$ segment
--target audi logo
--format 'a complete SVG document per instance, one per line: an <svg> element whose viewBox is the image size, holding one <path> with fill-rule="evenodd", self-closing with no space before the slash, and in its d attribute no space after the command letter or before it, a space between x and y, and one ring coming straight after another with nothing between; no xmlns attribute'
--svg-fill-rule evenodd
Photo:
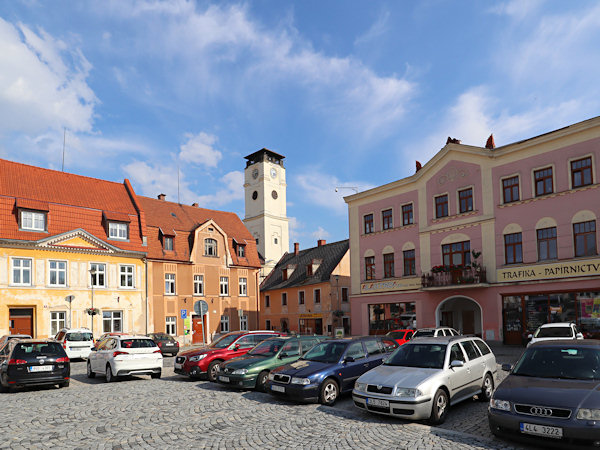
<svg viewBox="0 0 600 450"><path fill-rule="evenodd" d="M533 415L540 416L544 417L551 416L553 411L549 408L537 407L531 407L529 412Z"/></svg>

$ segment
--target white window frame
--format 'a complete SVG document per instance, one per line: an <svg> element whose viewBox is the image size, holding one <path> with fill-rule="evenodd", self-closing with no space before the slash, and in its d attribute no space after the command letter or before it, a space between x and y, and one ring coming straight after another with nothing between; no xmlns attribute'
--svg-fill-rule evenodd
<svg viewBox="0 0 600 450"><path fill-rule="evenodd" d="M166 316L165 319L165 333L172 336L176 336L177 334L177 317L175 316Z"/></svg>
<svg viewBox="0 0 600 450"><path fill-rule="evenodd" d="M123 311L117 310L112 310L110 311L102 311L102 325L103 333L112 332L123 332L124 315ZM105 325L107 320L111 321L110 322L110 329L107 329ZM119 330L115 328L115 323L120 322ZM111 317L104 317L109 314Z"/></svg>
<svg viewBox="0 0 600 450"><path fill-rule="evenodd" d="M108 234L109 239L118 240L128 240L129 236L128 224L121 222L112 222L112 221L108 223Z"/></svg>
<svg viewBox="0 0 600 450"><path fill-rule="evenodd" d="M67 311L50 311L50 326L51 336L55 336L62 329L67 327ZM59 316L62 315L62 318Z"/></svg>
<svg viewBox="0 0 600 450"><path fill-rule="evenodd" d="M135 265L121 264L123 265L119 265L119 288L124 289L131 289L135 288ZM129 276L132 279L130 285L127 280ZM126 284L123 284L123 277L125 277Z"/></svg>
<svg viewBox="0 0 600 450"><path fill-rule="evenodd" d="M223 333L227 333L230 331L229 324L230 323L229 316L225 315L221 315L220 326L221 332Z"/></svg>
<svg viewBox="0 0 600 450"><path fill-rule="evenodd" d="M48 260L48 286L55 287L67 287L67 265L68 267L67 261L63 260ZM64 273L64 283L61 284L59 281L61 272ZM53 272L56 276L56 283L51 282ZM57 267L54 268L52 267L53 263L57 263ZM60 266L64 264L64 267L60 267Z"/></svg>
<svg viewBox="0 0 600 450"><path fill-rule="evenodd" d="M174 241L173 237L168 236L164 236L163 238L164 250L169 251L173 251Z"/></svg>
<svg viewBox="0 0 600 450"><path fill-rule="evenodd" d="M248 331L248 317L247 315L244 315L240 316L240 331Z"/></svg>
<svg viewBox="0 0 600 450"><path fill-rule="evenodd" d="M13 286L32 286L33 280L33 258L11 258L11 280L10 284ZM24 284L23 280L23 274L29 271L29 282ZM17 270L20 276L20 282L15 281L15 270ZM21 264L26 261L30 263L28 269ZM20 261L19 267L15 267L15 261Z"/></svg>
<svg viewBox="0 0 600 450"><path fill-rule="evenodd" d="M237 256L240 257L245 257L245 245L238 245L237 252Z"/></svg>
<svg viewBox="0 0 600 450"><path fill-rule="evenodd" d="M165 273L165 295L176 295L176 274L174 273Z"/></svg>
<svg viewBox="0 0 600 450"><path fill-rule="evenodd" d="M247 278L243 277L240 277L239 280L239 295L242 296L246 296L248 295L247 290Z"/></svg>
<svg viewBox="0 0 600 450"><path fill-rule="evenodd" d="M220 296L229 296L229 277L225 276L221 276L219 284L220 288L219 293L220 291Z"/></svg>
<svg viewBox="0 0 600 450"><path fill-rule="evenodd" d="M90 271L95 267L97 273L93 274L90 272L90 286L93 286L95 288L106 288L107 284L107 279L106 264L102 263L90 263ZM99 285L98 281L101 274L103 283ZM94 279L96 280L94 283Z"/></svg>
<svg viewBox="0 0 600 450"><path fill-rule="evenodd" d="M21 210L21 221L20 226L21 230L45 232L46 230L46 213L41 212L37 211L25 210ZM30 225L27 223L30 222Z"/></svg>
<svg viewBox="0 0 600 450"><path fill-rule="evenodd" d="M193 295L196 296L204 296L204 275L202 274L194 274L193 279Z"/></svg>
<svg viewBox="0 0 600 450"><path fill-rule="evenodd" d="M218 244L216 240L212 238L206 238L204 241L205 247L205 251L204 255L206 256L217 257L218 255Z"/></svg>

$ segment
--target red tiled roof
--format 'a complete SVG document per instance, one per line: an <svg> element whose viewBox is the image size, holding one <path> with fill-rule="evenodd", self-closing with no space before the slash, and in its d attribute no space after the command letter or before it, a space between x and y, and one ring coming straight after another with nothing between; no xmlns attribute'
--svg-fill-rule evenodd
<svg viewBox="0 0 600 450"><path fill-rule="evenodd" d="M48 211L49 207L48 202L40 201L31 199L16 198L16 207L18 208L35 210L40 211Z"/></svg>
<svg viewBox="0 0 600 450"><path fill-rule="evenodd" d="M103 215L105 219L113 221L126 222L130 222L131 220L128 214L118 212L110 211L103 211Z"/></svg>

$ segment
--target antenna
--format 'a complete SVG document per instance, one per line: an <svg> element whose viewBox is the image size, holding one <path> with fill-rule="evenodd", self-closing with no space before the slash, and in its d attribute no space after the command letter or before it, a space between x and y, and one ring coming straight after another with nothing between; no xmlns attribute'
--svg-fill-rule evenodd
<svg viewBox="0 0 600 450"><path fill-rule="evenodd" d="M64 171L64 163L65 153L66 135L66 127L64 127L63 140L63 144L62 161L62 167L61 171L65 172Z"/></svg>

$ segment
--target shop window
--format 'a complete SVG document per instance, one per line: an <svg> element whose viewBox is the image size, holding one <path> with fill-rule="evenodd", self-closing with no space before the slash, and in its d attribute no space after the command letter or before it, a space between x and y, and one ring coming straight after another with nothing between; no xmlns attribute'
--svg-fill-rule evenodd
<svg viewBox="0 0 600 450"><path fill-rule="evenodd" d="M415 253L415 249L403 251L404 264L404 268L403 275L406 276L411 276L416 274Z"/></svg>
<svg viewBox="0 0 600 450"><path fill-rule="evenodd" d="M415 302L408 302L406 303L392 303L372 304L368 305L369 317L369 334L372 335L384 334L391 330L405 328L410 328L414 325L413 320L415 316Z"/></svg>
<svg viewBox="0 0 600 450"><path fill-rule="evenodd" d="M504 235L505 247L505 258L506 264L523 263L522 254L522 233L513 233L511 234Z"/></svg>
<svg viewBox="0 0 600 450"><path fill-rule="evenodd" d="M575 255L576 257L585 256L591 256L596 255L596 232L595 221L588 221L574 224L573 223Z"/></svg>
<svg viewBox="0 0 600 450"><path fill-rule="evenodd" d="M402 212L403 226L407 226L408 225L413 224L413 206L412 204L402 205Z"/></svg>
<svg viewBox="0 0 600 450"><path fill-rule="evenodd" d="M448 195L440 195L442 196L435 197L436 217L437 218L441 218L446 217L449 215L448 204Z"/></svg>
<svg viewBox="0 0 600 450"><path fill-rule="evenodd" d="M364 234L368 234L373 233L373 228L374 224L373 223L373 214L369 214L364 216Z"/></svg>
<svg viewBox="0 0 600 450"><path fill-rule="evenodd" d="M375 279L375 258L376 257L373 256L369 257L365 257L365 280L370 280Z"/></svg>
<svg viewBox="0 0 600 450"><path fill-rule="evenodd" d="M592 166L592 162L591 157L587 157L576 161L571 161L571 171L572 187L575 188L589 185L593 184Z"/></svg>
<svg viewBox="0 0 600 450"><path fill-rule="evenodd" d="M382 212L382 226L383 230L393 229L393 218L392 209L388 209L383 211Z"/></svg>
<svg viewBox="0 0 600 450"><path fill-rule="evenodd" d="M466 266L471 264L470 254L470 241L466 241L455 243L442 245L443 265L446 266Z"/></svg>
<svg viewBox="0 0 600 450"><path fill-rule="evenodd" d="M395 276L394 273L394 255L393 253L383 254L384 266L384 278L392 278Z"/></svg>
<svg viewBox="0 0 600 450"><path fill-rule="evenodd" d="M459 212L462 213L473 211L473 192L472 188L470 188L459 191Z"/></svg>
<svg viewBox="0 0 600 450"><path fill-rule="evenodd" d="M535 189L535 193L536 197L539 196L550 194L553 192L553 181L552 168L551 167L535 171L534 170Z"/></svg>
<svg viewBox="0 0 600 450"><path fill-rule="evenodd" d="M540 229L536 230L537 235L538 257L540 261L557 259L557 236L556 227L549 227L551 228Z"/></svg>

